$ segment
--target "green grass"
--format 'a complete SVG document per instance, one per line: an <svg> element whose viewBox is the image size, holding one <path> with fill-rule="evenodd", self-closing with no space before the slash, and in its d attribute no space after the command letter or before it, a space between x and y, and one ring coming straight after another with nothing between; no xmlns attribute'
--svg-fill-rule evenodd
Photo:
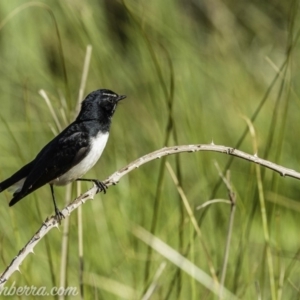
<svg viewBox="0 0 300 300"><path fill-rule="evenodd" d="M299 47L297 42L299 29L298 1L260 3L253 1L214 1L157 1L38 1L34 2L13 0L0 2L0 49L1 61L0 78L1 98L0 121L0 181L9 176L22 165L31 160L59 129L39 91L44 89L62 128L72 120L77 104L87 46L93 47L83 95L98 88L108 88L127 97L115 114L108 144L100 161L87 176L103 179L136 158L167 145L202 143L214 143L235 147L247 127L246 118L252 121L256 134L254 138L248 132L238 148L253 154L253 142L257 142L258 156L300 171L299 116ZM154 161L130 173L104 195L99 195L82 206L82 218L72 214L69 221L66 253L62 253L64 222L60 229L50 232L21 266L21 273L14 273L7 284L54 287L61 285L61 259L65 258L65 285L80 287L81 279L85 299L141 299L148 287L158 282L151 299L219 299L191 274L187 274L165 256L151 248L135 234L140 225L212 277L211 266L215 270L217 281L221 281L230 215L230 205L217 202L199 211L195 208L211 199L228 199L227 187L222 183L214 161L224 170L230 158L225 155L198 152ZM241 299L298 299L300 268L298 259L300 246L299 233L299 183L293 179L281 177L269 170L259 169L248 162L234 159L230 166L230 181L236 195L236 206L225 279L225 288ZM46 185L10 209L7 205L11 196L7 191L2 193L0 211L0 273L53 211L50 190ZM201 239L186 209L166 165L166 161L171 165L201 231ZM67 188L56 188L59 207L64 207ZM262 200L266 207L266 224L270 240L263 229ZM80 269L79 244L83 247L83 268ZM78 229L80 221L82 228L82 245ZM87 190L91 185L82 184L81 191ZM77 195L75 185L72 189L72 199ZM163 273L154 280L157 270Z"/></svg>

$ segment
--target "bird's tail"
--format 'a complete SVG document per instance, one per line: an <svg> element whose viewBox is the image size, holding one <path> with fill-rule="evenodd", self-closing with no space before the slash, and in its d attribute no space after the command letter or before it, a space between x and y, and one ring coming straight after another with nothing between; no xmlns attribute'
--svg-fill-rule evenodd
<svg viewBox="0 0 300 300"><path fill-rule="evenodd" d="M16 183L15 180L11 177L7 179L0 183L0 192L4 191L5 190L11 186Z"/></svg>
<svg viewBox="0 0 300 300"><path fill-rule="evenodd" d="M10 177L0 183L0 193L8 188L12 187L12 190L15 190L15 192L19 192L21 189L26 178L29 174L32 168L33 164L33 162L30 162Z"/></svg>
<svg viewBox="0 0 300 300"><path fill-rule="evenodd" d="M13 199L9 202L9 206L12 206L24 197L25 197L22 192L22 187L26 177L20 180L21 181L16 182L10 178L0 183L0 193L8 188L9 191L13 192Z"/></svg>
<svg viewBox="0 0 300 300"><path fill-rule="evenodd" d="M23 194L21 190L20 192L15 192L13 195L13 197L9 203L9 206L12 206L18 202L28 194L28 193Z"/></svg>

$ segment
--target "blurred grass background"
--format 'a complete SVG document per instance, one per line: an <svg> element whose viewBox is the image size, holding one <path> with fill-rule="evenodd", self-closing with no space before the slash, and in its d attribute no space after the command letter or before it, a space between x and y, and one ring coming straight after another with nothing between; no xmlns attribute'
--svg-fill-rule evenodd
<svg viewBox="0 0 300 300"><path fill-rule="evenodd" d="M0 78L1 98L0 121L0 180L5 179L27 162L59 131L39 90L45 90L63 127L72 120L77 101L87 46L92 45L92 54L84 95L97 88L108 88L128 97L118 108L113 121L110 138L101 160L87 176L103 179L136 158L167 145L202 143L214 143L235 147L247 126L244 118L254 118L255 139L248 133L238 148L253 154L253 141L257 143L259 156L299 171L300 149L298 139L300 122L299 49L297 42L299 31L299 1L224 1L220 0L134 1L90 1L0 1L0 49L1 61ZM208 261L171 177L163 159L147 164L125 177L105 195L98 195L82 207L83 245L83 268L78 253L78 218L74 212L69 221L64 285L81 287L83 292L73 299L141 299L163 262L167 262L151 299L217 299L214 295L192 277L183 272L132 234L131 227L136 224L145 228L210 275ZM262 181L258 180L255 166L236 158L230 166L231 181L237 198L225 287L241 299L300 299L299 181L282 177L267 170L262 170ZM230 212L230 205L217 203L199 211L196 207L212 199L228 199L226 187L223 183L216 188L220 179L214 160L223 170L230 157L212 153L192 153L167 158L178 178L201 229L202 237L219 280L221 276ZM7 205L11 196L7 191L1 194L0 218L1 266L2 271L53 211L50 188L43 187L10 209ZM61 273L63 225L60 230L53 231L35 248L35 255L30 255L21 266L21 273L15 273L6 284L45 286L49 288L62 284ZM262 183L266 204L269 242L263 229L258 190L258 183ZM66 188L56 188L59 207L64 207ZM268 248L271 254L273 272L268 263ZM83 184L82 192L91 186ZM73 186L72 197L77 196Z"/></svg>

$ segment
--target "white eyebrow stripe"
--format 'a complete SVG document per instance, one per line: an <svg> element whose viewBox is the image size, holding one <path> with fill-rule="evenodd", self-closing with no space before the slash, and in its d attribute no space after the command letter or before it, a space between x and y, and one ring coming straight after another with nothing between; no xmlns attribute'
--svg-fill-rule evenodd
<svg viewBox="0 0 300 300"><path fill-rule="evenodd" d="M118 96L114 94L103 93L103 95L111 96L116 97Z"/></svg>

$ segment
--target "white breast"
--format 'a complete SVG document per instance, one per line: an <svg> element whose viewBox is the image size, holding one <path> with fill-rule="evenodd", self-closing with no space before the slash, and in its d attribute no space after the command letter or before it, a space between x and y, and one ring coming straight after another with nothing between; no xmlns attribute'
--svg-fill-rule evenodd
<svg viewBox="0 0 300 300"><path fill-rule="evenodd" d="M79 163L72 168L66 173L60 177L52 181L53 184L58 185L64 185L81 177L93 167L99 159L106 145L109 135L109 133L98 133L97 137L92 138L90 142L91 142L90 150L85 158Z"/></svg>

